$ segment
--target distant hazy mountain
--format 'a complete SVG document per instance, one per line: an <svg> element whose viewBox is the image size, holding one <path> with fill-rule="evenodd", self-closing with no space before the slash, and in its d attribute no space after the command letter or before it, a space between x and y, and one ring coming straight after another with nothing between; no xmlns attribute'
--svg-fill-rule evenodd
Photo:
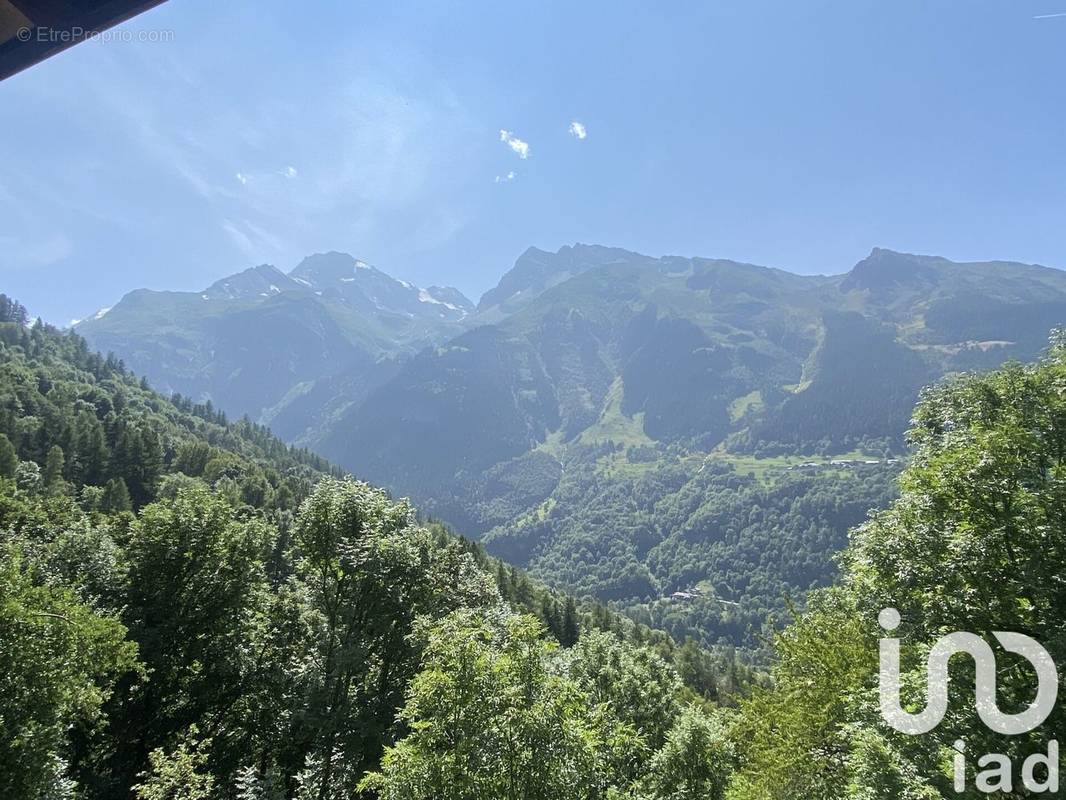
<svg viewBox="0 0 1066 800"><path fill-rule="evenodd" d="M551 254L531 248L482 300L474 320L499 319L421 353L310 442L331 457L420 500L475 529L486 524L471 516L471 496L484 494L479 474L557 440L574 443L590 430L639 417L641 433L653 442L673 442L705 451L718 447L767 453L808 451L816 447L844 451L864 440L884 440L898 446L919 387L948 371L990 366L1009 358L1032 358L1043 347L1049 328L1066 320L1066 273L1041 267L1001 263L964 264L877 249L844 276L809 276L722 260L647 257L611 248L576 246ZM621 400L614 408L609 401L615 390Z"/></svg>
<svg viewBox="0 0 1066 800"><path fill-rule="evenodd" d="M511 269L502 277L497 286L485 293L478 304L478 311L485 321L498 319L524 307L546 290L570 278L595 267L615 263L630 263L636 258L650 263L654 260L621 249L596 246L575 245L563 247L555 254L532 247L522 254Z"/></svg>
<svg viewBox="0 0 1066 800"><path fill-rule="evenodd" d="M1052 327L1066 323L1066 272L1004 262L964 263L877 249L843 275L811 276L726 260L647 256L611 248L577 245L552 253L530 248L475 307L455 289L414 287L340 253L311 256L288 274L261 266L221 280L201 293L133 292L105 313L78 326L94 346L115 352L157 384L266 421L284 438L307 445L359 475L415 499L421 508L484 540L492 551L550 580L618 602L681 635L742 640L787 593L823 582L832 574L831 556L871 504L887 502L913 404L922 385L953 372L1038 356ZM685 615L668 601L671 591L701 584L721 598ZM868 461L867 472L840 473Z"/></svg>
<svg viewBox="0 0 1066 800"><path fill-rule="evenodd" d="M616 248L576 245L551 253L530 247L475 307L456 288L417 288L343 253L310 255L288 274L266 264L232 275L197 293L133 291L108 311L77 325L95 347L115 352L158 386L271 422L281 432L430 505L451 493L465 503L464 483L481 471L540 447L553 436L568 443L617 414L638 424L652 442L674 442L702 450L801 451L817 446L842 449L864 439L899 441L919 386L951 370L989 367L1008 358L1032 358L1042 347L1049 329L1066 319L1066 273L1048 268L1002 262L965 264L877 249L842 276L806 276L732 261L645 256Z"/></svg>
<svg viewBox="0 0 1066 800"><path fill-rule="evenodd" d="M309 256L287 275L271 265L256 266L220 280L201 292L161 292L140 289L128 294L114 306L75 326L100 351L114 351L162 392L176 391L198 400L208 399L227 412L270 421L290 405L315 390L316 382L374 373L379 360L415 351L458 331L474 307L458 290L448 287L423 289L394 278L346 254L333 252ZM327 411L334 398L306 410L309 422ZM293 420L288 432L295 436L307 426Z"/></svg>
<svg viewBox="0 0 1066 800"><path fill-rule="evenodd" d="M272 265L263 265L249 268L241 272L219 280L202 292L202 299L213 300L234 300L266 297L286 291L300 290L301 285Z"/></svg>
<svg viewBox="0 0 1066 800"><path fill-rule="evenodd" d="M421 289L408 282L396 279L373 267L346 254L331 252L324 254L315 254L303 260L290 274L292 281L302 285L329 299L339 299L351 310L370 316L384 315L435 322L459 322L473 311L473 304L456 289L450 287Z"/></svg>

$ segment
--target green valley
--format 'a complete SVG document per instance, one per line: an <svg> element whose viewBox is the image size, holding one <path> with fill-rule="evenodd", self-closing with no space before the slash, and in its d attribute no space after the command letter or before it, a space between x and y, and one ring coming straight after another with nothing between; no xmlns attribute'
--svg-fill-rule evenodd
<svg viewBox="0 0 1066 800"><path fill-rule="evenodd" d="M730 746L715 706L733 704L754 677L728 650L707 651L587 602L554 592L372 486L353 480L306 451L286 446L263 428L178 397L161 397L116 360L92 352L78 335L30 321L24 308L0 294L0 724L0 796L16 798L342 798L373 788L381 796L442 796L410 793L411 770L432 769L434 786L472 779L489 786L542 752L500 750L498 743L564 729L572 756L534 778L552 796L584 796L592 787L645 788L654 797L668 797L673 761L696 752L693 731L711 736L722 752L690 776L690 786L722 784ZM450 673L470 655L477 656L476 691L446 701L445 712L499 760L490 764L445 752L418 718L436 713L435 674Z"/></svg>
<svg viewBox="0 0 1066 800"><path fill-rule="evenodd" d="M102 317L77 326L95 346L113 350L134 367L162 369L169 387L269 424L283 436L402 496L540 578L709 644L724 642L751 648L776 616L835 575L834 556L866 511L887 505L907 451L904 434L921 387L946 375L1039 356L1049 328L1066 318L1066 276L1055 269L999 262L965 264L877 249L843 275L813 276L717 259L644 256L614 248L577 245L552 253L530 248L475 308L437 289L434 304L407 285L340 253L312 257L287 276L264 268L223 280L201 295L132 294ZM714 594L678 603L670 597L702 583ZM150 299L151 318L138 309Z"/></svg>

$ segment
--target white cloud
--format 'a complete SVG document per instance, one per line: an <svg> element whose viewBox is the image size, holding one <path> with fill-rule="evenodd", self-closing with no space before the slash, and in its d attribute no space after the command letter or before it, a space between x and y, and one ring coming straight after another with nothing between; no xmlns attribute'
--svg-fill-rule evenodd
<svg viewBox="0 0 1066 800"><path fill-rule="evenodd" d="M243 185L247 185L252 182L264 180L268 181L275 176L293 180L299 176L299 172L296 167L289 165L283 168L274 170L261 170L249 172L244 171L236 173L235 178Z"/></svg>
<svg viewBox="0 0 1066 800"><path fill-rule="evenodd" d="M571 122L568 130L570 134L580 140L584 140L587 136L587 130L584 124L575 120Z"/></svg>
<svg viewBox="0 0 1066 800"><path fill-rule="evenodd" d="M1066 17L1066 12L1062 12L1058 13L1053 13L1037 15L1032 18L1036 20L1053 19Z"/></svg>
<svg viewBox="0 0 1066 800"><path fill-rule="evenodd" d="M528 143L520 139L511 132L501 128L500 133L500 141L505 143L522 159L528 158L530 154L530 147Z"/></svg>
<svg viewBox="0 0 1066 800"><path fill-rule="evenodd" d="M515 179L516 175L515 171L510 171L503 176L497 175L494 182L498 184L499 183L511 182Z"/></svg>

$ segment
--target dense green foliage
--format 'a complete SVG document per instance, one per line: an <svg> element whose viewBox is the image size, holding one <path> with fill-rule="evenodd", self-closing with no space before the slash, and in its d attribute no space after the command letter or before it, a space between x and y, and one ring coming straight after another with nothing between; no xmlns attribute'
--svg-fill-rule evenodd
<svg viewBox="0 0 1066 800"><path fill-rule="evenodd" d="M1019 771L1022 758L1043 751L1066 731L1066 718L1060 705L1042 726L1029 733L1010 737L991 732L976 716L973 698L973 662L960 658L952 663L954 698L944 722L925 736L898 735L881 721L877 702L878 611L898 607L904 622L895 634L903 640L905 702L918 709L924 702L925 654L942 635L968 630L992 642L992 631L1016 631L1042 642L1058 665L1066 656L1066 601L1060 580L1066 550L1066 340L1057 335L1047 359L1032 366L1010 365L987 375L961 377L926 391L916 411L911 436L915 456L902 478L900 499L856 530L844 557L845 572L838 586L817 595L811 605L776 641L778 655L773 688L758 692L745 704L736 734L743 766L729 795L737 800L805 797L826 799L980 797L973 774L981 755L994 752L1010 757ZM999 651L998 702L1003 709L1020 710L1031 702L1036 689L1032 670ZM968 759L966 791L954 791L951 770L956 740L964 740ZM1031 796L1020 785L1017 773L1012 797Z"/></svg>
<svg viewBox="0 0 1066 800"><path fill-rule="evenodd" d="M115 678L135 667L136 646L124 640L125 629L116 618L93 613L70 589L43 582L39 566L26 559L19 542L0 542L0 727L4 732L0 755L0 783L7 797L38 797L47 785L60 796L68 779L63 758L70 722L95 718L109 697Z"/></svg>
<svg viewBox="0 0 1066 800"><path fill-rule="evenodd" d="M464 798L553 798L578 800L640 796L650 798L720 797L732 767L730 746L717 716L678 703L679 680L666 664L649 652L625 648L604 634L590 634L570 651L560 652L544 639L537 623L527 616L501 619L455 615L429 633L424 670L415 678L403 716L411 725L411 733L386 753L381 772L369 776L362 785L389 800L460 800Z"/></svg>
<svg viewBox="0 0 1066 800"><path fill-rule="evenodd" d="M411 506L361 482L329 476L325 463L287 447L246 421L231 425L211 410L161 398L113 361L90 354L79 338L39 324L27 328L21 307L4 303L0 397L7 427L0 446L0 797L168 800L390 796L439 796L468 797L468 780L491 787L492 797L529 797L530 784L559 796L606 797L647 787L647 798L678 796L662 765L693 761L686 786L721 786L732 767L724 732L710 701L742 688L751 677L688 642L682 646L601 606L583 605L547 589L435 523L419 524ZM462 748L483 747L484 773L470 776L463 762L437 758L456 742L431 731L436 714L479 722ZM722 757L692 760L684 754L709 735ZM437 687L475 681L477 692L441 698ZM428 789L420 776L425 768L434 775ZM477 670L462 659L475 653ZM510 783L500 783L504 763Z"/></svg>
<svg viewBox="0 0 1066 800"><path fill-rule="evenodd" d="M0 317L0 473L11 477L12 454L23 463L21 472L14 476L25 489L39 486L52 495L74 495L85 510L120 511L138 508L194 477L239 502L280 511L291 510L308 491L312 481L329 466L321 458L283 444L262 427L244 420L231 424L209 404L197 405L178 395L167 401L126 371L120 360L91 352L80 335L62 333L39 322L29 327L21 323L26 310L8 300L6 316Z"/></svg>
<svg viewBox="0 0 1066 800"><path fill-rule="evenodd" d="M410 508L363 484L322 480L291 523L272 521L267 511L236 506L222 493L193 485L178 488L174 497L146 505L136 517L84 512L65 498L26 493L5 480L0 492L5 501L0 528L5 531L4 640L15 637L29 625L66 636L22 651L4 678L23 690L8 696L32 721L5 710L5 754L17 762L2 778L6 797L15 785L27 799L55 791L57 763L69 763L63 775L94 797L123 796L140 779L144 798L161 789L177 760L190 759L195 773L211 777L219 796L232 797L239 771L252 765L261 777L294 791L298 778L330 798L351 790L391 736L406 686L418 665L417 646L409 637L415 619L437 617L457 608L500 604L493 580L457 545L413 525ZM33 656L51 643L64 671L46 670ZM19 755L18 747L32 747L39 764ZM83 733L63 735L73 725Z"/></svg>
<svg viewBox="0 0 1066 800"><path fill-rule="evenodd" d="M752 647L768 619L785 610L789 598L799 603L808 589L828 583L835 574L833 555L846 544L848 529L862 521L870 509L885 507L893 496L897 470L892 464L807 471L776 469L761 477L739 473L731 464L683 457L685 451L648 448L624 450L610 444L571 450L560 481L541 511L490 530L485 545L506 560L529 567L532 574L584 594L606 599L653 627L664 628L679 638L695 636L707 644L730 643ZM696 590L683 600L671 597L677 591Z"/></svg>
<svg viewBox="0 0 1066 800"><path fill-rule="evenodd" d="M880 800L985 796L974 783L979 754L1001 752L1018 764L1066 730L1062 708L1031 733L1005 738L985 728L962 692L939 727L924 736L901 736L882 722L877 706L878 611L891 606L901 611L905 700L912 708L922 702L926 653L947 632L1019 631L1040 640L1059 663L1066 655L1066 601L1059 576L1066 549L1066 337L1057 334L1045 360L952 379L925 391L912 419L912 453L893 502L891 464L789 466L640 439L617 414L585 441L536 449L489 474L478 513L508 515L525 505L513 524L493 527L487 544L563 584L606 597L647 622L726 641L748 637L789 593L823 584L834 576L828 557L870 507L889 505L853 530L835 586L816 590L774 642L771 681L755 680L727 649L714 655L595 605L577 605L435 523L419 524L411 507L364 483L328 476L328 464L278 443L266 430L182 400L160 398L115 361L91 354L79 337L27 322L24 309L2 298L0 314L0 795L23 798L238 800L288 798L671 800ZM1020 710L1033 695L1032 672L1004 659L997 676L1000 706ZM960 738L970 754L966 790L955 792L950 768ZM972 665L953 661L952 685L973 685Z"/></svg>

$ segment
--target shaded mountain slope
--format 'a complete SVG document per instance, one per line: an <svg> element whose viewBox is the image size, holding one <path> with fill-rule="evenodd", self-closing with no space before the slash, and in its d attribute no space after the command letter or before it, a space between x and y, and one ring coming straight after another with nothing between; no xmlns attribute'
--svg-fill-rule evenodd
<svg viewBox="0 0 1066 800"><path fill-rule="evenodd" d="M303 397L302 412L308 421L329 415L336 396L309 392L316 382L347 375L368 373L380 359L408 354L457 332L474 307L459 291L446 286L423 289L396 279L348 255L334 252L309 256L287 275L269 265L256 266L216 282L200 293L138 290L75 327L98 349L120 353L126 362L162 389L206 400L230 412L268 421L280 415L288 399ZM309 426L296 420L285 427L295 435ZM308 400L320 398L320 404L310 408Z"/></svg>

